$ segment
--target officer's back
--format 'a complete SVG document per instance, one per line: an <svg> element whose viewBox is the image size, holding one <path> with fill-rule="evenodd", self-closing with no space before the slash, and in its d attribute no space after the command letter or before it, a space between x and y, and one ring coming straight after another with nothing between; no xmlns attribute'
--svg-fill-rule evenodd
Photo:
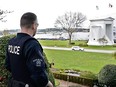
<svg viewBox="0 0 116 87"><path fill-rule="evenodd" d="M37 20L37 16L34 13L28 12L22 15L20 22L21 29L21 33L18 33L17 36L11 39L8 44L6 55L6 62L5 60L6 69L10 71L12 75L12 77L9 81L8 87L23 87L27 86L32 87L44 87L48 86L49 87L53 87L52 83L48 80L46 69L46 66L43 55L43 50L41 46L37 40L33 38L37 30L38 24Z"/></svg>

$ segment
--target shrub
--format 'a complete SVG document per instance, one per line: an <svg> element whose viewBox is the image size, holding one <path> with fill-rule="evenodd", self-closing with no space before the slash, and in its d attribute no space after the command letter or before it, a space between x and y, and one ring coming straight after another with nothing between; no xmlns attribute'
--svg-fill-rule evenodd
<svg viewBox="0 0 116 87"><path fill-rule="evenodd" d="M87 43L80 43L79 46L87 47L88 46Z"/></svg>
<svg viewBox="0 0 116 87"><path fill-rule="evenodd" d="M107 65L103 67L100 71L98 75L98 81L99 83L107 85L112 87L116 86L116 65Z"/></svg>
<svg viewBox="0 0 116 87"><path fill-rule="evenodd" d="M113 53L113 58L116 59L116 52Z"/></svg>
<svg viewBox="0 0 116 87"><path fill-rule="evenodd" d="M9 35L7 36L1 37L0 40L0 79L2 77L7 79L8 75L9 77L9 73L6 69L5 71L4 64L5 60L6 48L8 42L10 38L12 38L16 36L17 35ZM56 85L55 84L54 78L49 68L49 64L46 56L44 52L44 54L45 61L47 65L47 69L49 80L54 84L52 85ZM6 84L8 84L4 82L7 80L3 80L4 85ZM2 86L4 87L6 86ZM1 85L1 84L0 83L0 85ZM55 87L56 86L54 86L54 87Z"/></svg>
<svg viewBox="0 0 116 87"><path fill-rule="evenodd" d="M14 37L16 35L6 35L8 36L4 36L0 38L0 53L1 55L5 55L6 47L7 44L10 38Z"/></svg>
<svg viewBox="0 0 116 87"><path fill-rule="evenodd" d="M113 47L116 47L116 44L114 44Z"/></svg>
<svg viewBox="0 0 116 87"><path fill-rule="evenodd" d="M72 42L69 44L73 45L76 43Z"/></svg>
<svg viewBox="0 0 116 87"><path fill-rule="evenodd" d="M53 84L55 87L55 80L53 75L50 69L49 68L50 65L48 61L45 53L44 54L44 58L47 65L47 70L49 79Z"/></svg>
<svg viewBox="0 0 116 87"><path fill-rule="evenodd" d="M3 85L3 87L6 85L6 80L7 82L6 78L10 75L7 74L9 74L8 72L4 67L5 58L6 50L6 46L10 38L14 37L16 35L10 35L2 37L0 39L0 77L3 78L2 83L4 84L0 84L1 85Z"/></svg>
<svg viewBox="0 0 116 87"><path fill-rule="evenodd" d="M89 78L93 79L94 80L98 79L97 78L97 76L93 73L89 71L81 71L80 73L80 77Z"/></svg>

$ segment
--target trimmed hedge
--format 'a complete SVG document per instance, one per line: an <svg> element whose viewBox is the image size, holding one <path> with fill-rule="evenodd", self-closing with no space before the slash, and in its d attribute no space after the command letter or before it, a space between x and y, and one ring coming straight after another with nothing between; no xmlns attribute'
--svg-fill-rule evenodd
<svg viewBox="0 0 116 87"><path fill-rule="evenodd" d="M89 86L89 87L93 87L94 81L93 79L92 79L81 77L69 75L60 73L56 73L54 72L53 74L56 79L59 79L67 81L76 83Z"/></svg>

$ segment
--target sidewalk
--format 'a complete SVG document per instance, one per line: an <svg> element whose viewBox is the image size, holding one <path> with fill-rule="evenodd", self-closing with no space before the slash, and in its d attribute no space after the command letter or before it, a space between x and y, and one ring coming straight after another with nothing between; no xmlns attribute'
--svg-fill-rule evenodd
<svg viewBox="0 0 116 87"><path fill-rule="evenodd" d="M84 86L76 83L70 82L69 82L62 80L57 79L60 83L60 85L56 87L87 87L89 86Z"/></svg>

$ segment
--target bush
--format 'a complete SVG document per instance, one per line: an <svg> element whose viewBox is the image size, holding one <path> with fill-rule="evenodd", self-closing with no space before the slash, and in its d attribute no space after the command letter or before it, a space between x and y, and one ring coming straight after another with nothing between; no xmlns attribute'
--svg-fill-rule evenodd
<svg viewBox="0 0 116 87"><path fill-rule="evenodd" d="M9 73L6 69L5 71L4 64L5 60L6 48L7 44L9 40L10 39L16 36L17 35L10 35L2 37L0 39L0 79L1 77L6 78L5 80L3 80L4 85L6 84L8 84L4 82L6 81L7 78L8 80L9 74ZM50 70L49 68L49 64L46 56L44 52L45 63L46 61L47 65L47 70L49 79L53 84L54 85L55 85L55 83L53 75ZM2 86L4 87L6 86L4 86ZM1 84L0 83L0 85L1 85ZM54 86L54 87L55 87L56 86Z"/></svg>
<svg viewBox="0 0 116 87"><path fill-rule="evenodd" d="M88 46L87 43L80 43L79 46L87 47Z"/></svg>
<svg viewBox="0 0 116 87"><path fill-rule="evenodd" d="M72 42L69 44L73 45L76 43Z"/></svg>
<svg viewBox="0 0 116 87"><path fill-rule="evenodd" d="M113 47L116 47L116 44L114 44Z"/></svg>
<svg viewBox="0 0 116 87"><path fill-rule="evenodd" d="M47 70L49 79L53 84L55 87L55 80L53 75L50 69L49 68L50 65L48 61L45 53L44 54L44 58L47 65Z"/></svg>
<svg viewBox="0 0 116 87"><path fill-rule="evenodd" d="M113 58L116 59L116 52L113 53Z"/></svg>
<svg viewBox="0 0 116 87"><path fill-rule="evenodd" d="M99 83L107 85L112 87L116 86L116 65L107 65L103 67L100 71L98 75L98 81Z"/></svg>
<svg viewBox="0 0 116 87"><path fill-rule="evenodd" d="M80 73L80 77L89 78L93 79L94 80L98 79L97 78L97 76L93 73L89 71L83 71Z"/></svg>
<svg viewBox="0 0 116 87"><path fill-rule="evenodd" d="M0 85L2 85L3 87L5 87L6 84L8 83L6 81L7 81L6 78L8 78L9 77L9 72L4 68L4 62L5 62L6 46L10 38L14 37L15 35L8 35L8 36L5 36L0 38L0 77L3 78L2 83ZM2 84L3 83L3 84Z"/></svg>
<svg viewBox="0 0 116 87"><path fill-rule="evenodd" d="M5 53L6 50L6 46L10 38L16 37L14 36L16 35L6 35L8 36L4 36L0 38L0 55L5 55L6 51Z"/></svg>

